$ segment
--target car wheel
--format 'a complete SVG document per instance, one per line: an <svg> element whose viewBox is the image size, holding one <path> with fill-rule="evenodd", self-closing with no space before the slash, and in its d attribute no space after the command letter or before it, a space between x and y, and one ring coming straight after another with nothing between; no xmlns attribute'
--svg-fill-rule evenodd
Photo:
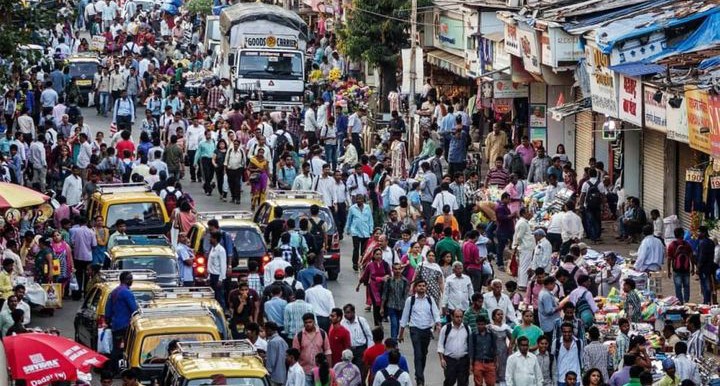
<svg viewBox="0 0 720 386"><path fill-rule="evenodd" d="M339 275L339 270L331 270L329 271L328 272L328 276L329 280L336 281Z"/></svg>

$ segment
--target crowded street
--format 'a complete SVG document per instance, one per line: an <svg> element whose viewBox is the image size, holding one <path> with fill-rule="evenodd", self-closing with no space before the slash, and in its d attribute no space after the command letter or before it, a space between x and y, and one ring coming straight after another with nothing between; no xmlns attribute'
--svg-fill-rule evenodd
<svg viewBox="0 0 720 386"><path fill-rule="evenodd" d="M720 0L469 0L0 0L0 386L601 386L720 386Z"/></svg>

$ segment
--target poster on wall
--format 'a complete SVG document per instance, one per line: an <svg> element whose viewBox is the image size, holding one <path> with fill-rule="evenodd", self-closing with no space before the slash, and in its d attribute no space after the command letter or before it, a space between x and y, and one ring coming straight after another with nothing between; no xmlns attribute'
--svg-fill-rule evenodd
<svg viewBox="0 0 720 386"><path fill-rule="evenodd" d="M495 80L493 83L493 94L494 98L527 98L529 94L529 89L527 85L516 83L511 80Z"/></svg>
<svg viewBox="0 0 720 386"><path fill-rule="evenodd" d="M540 66L540 52L538 43L537 32L533 28L532 30L518 29L517 32L520 44L520 51L525 69L529 72L537 74L542 74Z"/></svg>
<svg viewBox="0 0 720 386"><path fill-rule="evenodd" d="M662 92L658 93L658 88L647 85L644 85L643 94L643 111L645 126L651 129L666 133L667 131L667 118L666 105L668 96Z"/></svg>
<svg viewBox="0 0 720 386"><path fill-rule="evenodd" d="M494 111L498 114L506 114L511 112L512 110L512 105L513 101L512 99L504 98L495 98L494 101L493 107Z"/></svg>
<svg viewBox="0 0 720 386"><path fill-rule="evenodd" d="M708 111L710 122L710 129L709 138L711 146L711 155L715 158L720 158L720 96L716 95L708 95Z"/></svg>
<svg viewBox="0 0 720 386"><path fill-rule="evenodd" d="M531 128L542 127L547 127L546 109L546 105L542 104L531 104L530 109L529 125Z"/></svg>
<svg viewBox="0 0 720 386"><path fill-rule="evenodd" d="M544 147L547 142L547 128L543 127L539 128L531 128L530 133L530 141L534 148Z"/></svg>
<svg viewBox="0 0 720 386"><path fill-rule="evenodd" d="M637 79L620 74L619 91L619 118L640 127L642 123L641 82Z"/></svg>
<svg viewBox="0 0 720 386"><path fill-rule="evenodd" d="M596 48L586 45L586 63L590 81L590 86L592 106L592 110L610 117L618 117L618 108L617 77L615 73L608 68L609 64L609 57Z"/></svg>
<svg viewBox="0 0 720 386"><path fill-rule="evenodd" d="M530 103L544 104L547 103L547 84L538 82L534 82L529 84L530 90Z"/></svg>
<svg viewBox="0 0 720 386"><path fill-rule="evenodd" d="M678 99L674 96L669 97L666 106L667 138L676 141L688 144L689 143L688 122L688 118L686 104L686 98L683 98L681 94ZM670 103L672 99L677 103Z"/></svg>
<svg viewBox="0 0 720 386"><path fill-rule="evenodd" d="M689 142L690 147L710 155L711 153L711 147L709 135L710 133L710 118L708 108L708 95L705 91L694 89L696 90L687 90L685 93L687 111Z"/></svg>
<svg viewBox="0 0 720 386"><path fill-rule="evenodd" d="M445 47L460 50L465 49L464 32L464 28L462 20L458 20L436 14L435 17L435 37L442 47Z"/></svg>
<svg viewBox="0 0 720 386"><path fill-rule="evenodd" d="M505 24L504 33L504 41L505 43L504 48L506 53L512 55L519 57L521 56L520 49L520 44L518 36L518 30L517 26Z"/></svg>

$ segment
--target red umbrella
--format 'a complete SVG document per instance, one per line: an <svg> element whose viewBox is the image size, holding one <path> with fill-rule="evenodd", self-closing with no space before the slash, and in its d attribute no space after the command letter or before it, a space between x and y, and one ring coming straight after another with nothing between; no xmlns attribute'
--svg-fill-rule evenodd
<svg viewBox="0 0 720 386"><path fill-rule="evenodd" d="M20 379L25 380L27 384L43 385L57 381L71 381L77 379L77 370L88 373L92 367L101 367L107 358L90 349L67 338L55 335L40 333L28 333L5 337L2 342L4 345L8 363L13 379Z"/></svg>

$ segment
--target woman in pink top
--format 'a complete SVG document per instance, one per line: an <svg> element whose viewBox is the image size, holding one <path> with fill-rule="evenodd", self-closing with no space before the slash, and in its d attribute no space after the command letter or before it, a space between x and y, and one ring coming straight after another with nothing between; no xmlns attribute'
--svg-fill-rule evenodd
<svg viewBox="0 0 720 386"><path fill-rule="evenodd" d="M510 174L510 182L506 186L503 191L508 193L510 197L511 202L507 205L512 215L513 214L518 213L520 208L522 205L522 198L521 200L522 192L518 188L518 176L514 174Z"/></svg>
<svg viewBox="0 0 720 386"><path fill-rule="evenodd" d="M382 300L381 292L383 283L391 275L391 268L383 259L383 250L379 248L373 249L373 259L365 268L356 287L356 292L359 292L361 283L368 287L368 294L371 301L374 320L377 327L382 320L380 311Z"/></svg>

